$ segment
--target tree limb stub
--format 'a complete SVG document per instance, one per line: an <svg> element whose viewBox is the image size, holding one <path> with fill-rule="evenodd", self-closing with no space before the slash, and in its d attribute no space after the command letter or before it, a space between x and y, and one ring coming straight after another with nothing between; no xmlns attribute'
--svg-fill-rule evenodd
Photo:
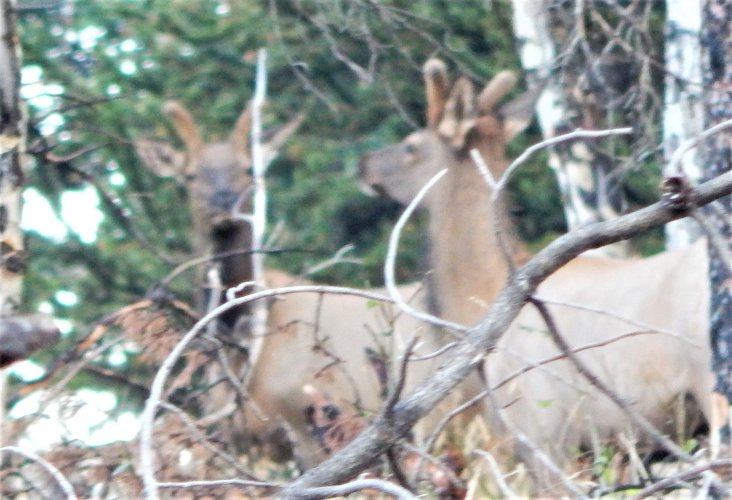
<svg viewBox="0 0 732 500"><path fill-rule="evenodd" d="M59 331L51 317L47 315L38 313L26 315L16 315L5 317L0 317L0 369L16 361L28 358L38 349L50 346L57 342L59 338Z"/></svg>

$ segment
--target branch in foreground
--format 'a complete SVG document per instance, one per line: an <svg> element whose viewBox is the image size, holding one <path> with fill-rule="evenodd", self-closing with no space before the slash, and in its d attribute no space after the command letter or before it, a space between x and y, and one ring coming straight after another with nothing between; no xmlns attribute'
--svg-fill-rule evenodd
<svg viewBox="0 0 732 500"><path fill-rule="evenodd" d="M613 391L596 376L572 351L570 347L560 333L552 315L544 304L539 300L532 297L528 300L538 311L547 327L550 336L554 343L580 374L584 376L586 380L617 405L635 424L660 445L680 460L689 463L693 462L693 458L669 438L661 433L646 419L639 413L633 410L630 404Z"/></svg>
<svg viewBox="0 0 732 500"><path fill-rule="evenodd" d="M341 294L358 296L371 300L393 303L392 299L381 294L373 292L344 287L307 285L299 285L256 292L227 302L212 310L197 322L183 337L168 355L159 368L151 385L150 394L141 417L140 444L139 442L141 473L145 490L145 498L154 499L160 498L158 490L160 486L155 476L156 469L153 450L153 423L158 409L161 405L165 385L176 363L193 340L198 336L203 334L207 325L220 315L234 308L254 301L288 294L299 293Z"/></svg>
<svg viewBox="0 0 732 500"><path fill-rule="evenodd" d="M540 283L555 271L587 249L596 248L631 237L653 228L688 215L688 211L669 209L666 204L660 202L611 221L588 225L563 236L551 243L521 268L503 290L487 314L453 350L450 362L440 367L435 374L398 404L389 415L379 414L372 425L341 451L296 480L282 492L282 497L295 497L301 489L348 480L370 465L391 446L407 434L413 425L424 416L468 375L487 350L493 348ZM705 205L718 198L732 193L732 171L698 186L692 193L697 206Z"/></svg>
<svg viewBox="0 0 732 500"><path fill-rule="evenodd" d="M14 453L24 457L29 460L37 463L45 469L54 479L59 487L66 496L67 500L76 500L76 496L73 487L65 476L52 464L34 453L14 446L6 446L0 448L0 455L3 452Z"/></svg>
<svg viewBox="0 0 732 500"><path fill-rule="evenodd" d="M369 489L376 490L394 497L400 500L416 500L417 498L407 490L395 484L386 481L375 479L363 479L353 481L340 485L306 488L289 494L287 497L300 500L328 498L335 496L344 496Z"/></svg>
<svg viewBox="0 0 732 500"><path fill-rule="evenodd" d="M722 459L705 463L682 471L667 478L665 478L642 490L632 497L631 500L636 500L649 497L649 496L677 486L678 484L703 474L708 471L716 469L726 469L732 466L732 459Z"/></svg>

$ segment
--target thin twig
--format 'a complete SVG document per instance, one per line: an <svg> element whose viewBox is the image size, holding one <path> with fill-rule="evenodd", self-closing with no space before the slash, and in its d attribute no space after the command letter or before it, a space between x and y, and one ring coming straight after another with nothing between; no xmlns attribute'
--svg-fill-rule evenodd
<svg viewBox="0 0 732 500"><path fill-rule="evenodd" d="M669 161L669 171L675 170L681 174L683 174L683 169L681 163L685 154L699 144L704 139L719 132L720 131L732 126L732 119L728 119L703 131L696 136L681 143L677 149L673 152Z"/></svg>
<svg viewBox="0 0 732 500"><path fill-rule="evenodd" d="M245 469L237 458L227 453L221 449L213 445L203 431L200 430L196 422L193 421L187 413L180 408L167 402L161 402L161 407L175 414L184 424L195 437L198 442L213 454L221 458L247 478L254 481L261 482L252 472Z"/></svg>
<svg viewBox="0 0 732 500"><path fill-rule="evenodd" d="M430 353L423 355L417 356L413 355L408 359L411 361L423 361L433 359L440 356L446 352L454 348L457 344L457 342L451 342Z"/></svg>
<svg viewBox="0 0 732 500"><path fill-rule="evenodd" d="M333 256L315 265L308 268L300 275L304 277L313 275L335 265L344 263L355 264L361 264L363 259L345 257L346 254L352 251L356 247L350 243L337 250Z"/></svg>
<svg viewBox="0 0 732 500"><path fill-rule="evenodd" d="M394 407L397 403L406 383L408 364L410 360L410 356L414 348L418 341L418 337L413 337L407 346L404 353L401 358L400 363L398 376L392 388L391 392L385 401L384 410L385 414L390 414L394 409Z"/></svg>
<svg viewBox="0 0 732 500"><path fill-rule="evenodd" d="M256 292L225 303L211 311L202 318L185 334L163 362L157 372L151 386L150 394L141 417L141 430L139 447L140 453L141 473L145 489L146 499L153 500L159 498L158 483L155 477L155 461L153 451L153 424L156 412L160 404L165 385L175 365L191 342L203 332L207 325L220 315L230 310L253 301L276 297L280 295L299 293L326 293L342 295L351 295L365 298L371 300L393 303L393 299L378 293L364 290L357 290L345 287L305 285L279 288Z"/></svg>
<svg viewBox="0 0 732 500"><path fill-rule="evenodd" d="M160 488L179 488L183 489L194 488L208 488L224 486L232 486L249 488L250 487L266 488L270 489L282 487L275 483L249 480L235 479L211 480L206 480L179 482L162 482L158 483Z"/></svg>
<svg viewBox="0 0 732 500"><path fill-rule="evenodd" d="M64 474L52 464L43 458L34 453L15 446L5 446L0 448L0 453L4 452L13 453L23 456L27 459L37 463L43 467L55 480L66 496L67 500L77 500L73 487Z"/></svg>
<svg viewBox="0 0 732 500"><path fill-rule="evenodd" d="M535 460L539 462L561 482L567 490L573 493L578 498L586 498L586 496L556 462L539 446L523 432L514 425L512 421L505 416L504 413L491 398L491 403L496 409L495 416L499 420L500 424L506 428L526 450L530 451L530 456ZM488 393L489 398L492 393Z"/></svg>
<svg viewBox="0 0 732 500"><path fill-rule="evenodd" d="M506 498L518 498L519 496L509 487L499 466L492 454L484 450L477 449L472 452L485 459L488 464L492 474L501 493Z"/></svg>
<svg viewBox="0 0 732 500"><path fill-rule="evenodd" d="M425 448L428 452L432 452L439 436L447 426L451 420L463 412L482 401L488 394L490 390L483 390L475 396L464 402L452 410L439 421L425 443Z"/></svg>
<svg viewBox="0 0 732 500"><path fill-rule="evenodd" d="M632 127L625 127L603 130L588 130L578 129L568 133L544 140L525 149L523 153L512 162L506 169L501 177L498 181L494 192L498 192L505 188L515 171L535 153L541 150L569 140L584 138L599 138L617 135L631 134L633 131Z"/></svg>
<svg viewBox="0 0 732 500"><path fill-rule="evenodd" d="M665 490L677 486L679 482L688 480L695 477L717 468L725 468L732 467L732 459L719 459L691 467L671 476L658 481L639 492L630 499L635 500L644 498Z"/></svg>
<svg viewBox="0 0 732 500"><path fill-rule="evenodd" d="M465 326L419 311L407 303L401 296L396 285L395 274L395 264L401 232L412 214L430 189L447 173L447 169L443 169L429 180L421 189L396 222L389 239L388 249L384 265L385 285L390 296L399 309L416 318L438 327L443 327L456 332L464 333L468 330Z"/></svg>
<svg viewBox="0 0 732 500"><path fill-rule="evenodd" d="M566 358L564 352L559 354L545 358L535 362L529 361L523 358L519 358L527 364L491 387L491 390L495 391L507 384L516 378L532 370L547 364L562 360ZM570 350L571 353L579 353L583 351L603 347L615 342L640 335L654 334L654 331L636 331L616 336L612 338L583 345ZM516 353L503 349L503 351L515 357L519 357Z"/></svg>
<svg viewBox="0 0 732 500"><path fill-rule="evenodd" d="M288 492L283 498L302 500L311 500L340 496L346 496L360 491L373 489L392 496L400 500L417 500L417 497L404 488L393 483L387 481L375 479L359 479L341 485L307 488L300 489L296 492Z"/></svg>
<svg viewBox="0 0 732 500"><path fill-rule="evenodd" d="M590 312L617 320L638 328L644 333L660 334L672 337L695 347L699 348L703 347L689 338L674 331L658 327L617 313L599 308L572 302L555 300L544 297L537 293L534 297L544 303L561 307ZM620 336L609 340L611 341L625 337L625 335ZM607 341L602 344L609 343Z"/></svg>
<svg viewBox="0 0 732 500"><path fill-rule="evenodd" d="M515 264L513 256L505 237L505 218L497 216L506 210L500 210L498 206L501 201L500 195L504 190L505 184L502 186L497 183L480 153L476 148L470 151L472 159L479 171L491 190L488 202L491 206L491 219L489 222L493 227L493 231L503 260L507 265L508 275L511 276L515 271Z"/></svg>
<svg viewBox="0 0 732 500"><path fill-rule="evenodd" d="M598 389L614 403L641 429L664 448L679 459L687 463L693 463L693 458L666 436L661 433L645 418L632 408L626 401L613 391L603 382L575 355L560 333L552 315L541 301L533 297L528 300L538 311L547 327L550 336L559 349L581 374L585 377L587 381Z"/></svg>

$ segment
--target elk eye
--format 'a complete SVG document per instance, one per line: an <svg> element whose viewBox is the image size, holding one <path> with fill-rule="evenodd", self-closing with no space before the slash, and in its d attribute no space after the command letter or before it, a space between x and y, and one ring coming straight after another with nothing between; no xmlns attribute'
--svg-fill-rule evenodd
<svg viewBox="0 0 732 500"><path fill-rule="evenodd" d="M417 146L411 143L406 143L405 146L405 150L407 154L415 154L417 151Z"/></svg>

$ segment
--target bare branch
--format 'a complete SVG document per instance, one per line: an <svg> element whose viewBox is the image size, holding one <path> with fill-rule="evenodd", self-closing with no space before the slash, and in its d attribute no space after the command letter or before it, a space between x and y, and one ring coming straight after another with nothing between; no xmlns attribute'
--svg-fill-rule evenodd
<svg viewBox="0 0 732 500"><path fill-rule="evenodd" d="M155 477L155 467L153 449L153 423L157 409L160 406L165 385L175 365L189 345L196 337L204 332L207 325L221 314L244 304L255 301L293 293L323 293L353 295L372 300L393 303L393 299L374 292L343 287L306 285L297 286L274 289L257 292L227 302L211 311L194 325L192 329L185 334L161 365L151 385L150 396L147 401L141 419L140 451L141 473L145 487L146 497L150 499L159 498L158 491L158 483Z"/></svg>
<svg viewBox="0 0 732 500"><path fill-rule="evenodd" d="M208 489L214 487L227 486L231 486L248 488L253 487L273 489L280 487L275 483L259 481L245 480L234 478L235 479L212 480L189 481L183 482L162 482L158 483L159 487L164 488L178 488L185 489L204 488Z"/></svg>
<svg viewBox="0 0 732 500"><path fill-rule="evenodd" d="M555 240L520 269L499 295L488 313L456 346L449 362L440 367L435 374L400 402L391 418L385 419L383 414L378 415L373 424L340 452L317 467L308 471L290 485L284 493L296 492L301 488L338 481L351 477L404 436L415 423L440 401L473 370L476 359L481 359L483 353L494 346L542 280L588 248L593 248L621 240L683 216L685 212L671 211L661 202L606 222L587 225ZM693 193L701 206L719 197L732 193L732 172L722 175L695 188Z"/></svg>
<svg viewBox="0 0 732 500"><path fill-rule="evenodd" d="M599 138L620 135L631 134L633 131L632 127L619 128L604 130L586 130L580 129L561 135L547 139L529 147L507 167L497 184L495 192L497 192L504 188L509 181L514 172L531 157L534 153L551 146L574 139L585 138Z"/></svg>
<svg viewBox="0 0 732 500"><path fill-rule="evenodd" d="M468 328L453 322L447 321L429 314L419 311L404 301L400 294L396 285L395 274L395 264L398 248L398 244L402 229L406 224L412 214L430 189L447 173L447 169L443 169L424 185L396 222L389 239L389 244L384 266L385 281L385 285L394 303L403 311L408 314L429 324L462 333L466 332Z"/></svg>
<svg viewBox="0 0 732 500"><path fill-rule="evenodd" d="M285 497L300 500L312 500L337 496L344 496L361 491L371 489L379 491L401 500L415 500L418 498L402 487L384 480L372 479L360 479L343 484L334 486L317 487L301 489L293 493L288 491Z"/></svg>
<svg viewBox="0 0 732 500"><path fill-rule="evenodd" d="M694 466L684 470L678 473L658 481L652 485L642 490L631 498L631 500L637 500L646 498L656 493L678 486L682 482L694 478L707 472L712 471L716 468L727 468L732 466L732 459L721 459Z"/></svg>
<svg viewBox="0 0 732 500"><path fill-rule="evenodd" d="M591 384L597 388L626 413L634 423L663 447L682 461L689 463L693 461L692 457L666 436L661 433L637 411L633 410L631 406L597 377L579 358L572 353L570 347L561 335L551 314L543 303L535 298L530 298L529 302L537 309L548 329L549 335L560 350L575 367Z"/></svg>
<svg viewBox="0 0 732 500"><path fill-rule="evenodd" d="M513 491L511 489L505 481L504 476L497 462L491 453L483 450L473 450L474 453L484 458L486 462L487 462L498 487L505 498L518 498L518 495Z"/></svg>
<svg viewBox="0 0 732 500"><path fill-rule="evenodd" d="M43 467L55 480L66 496L67 500L76 500L76 496L73 487L65 476L52 464L46 460L32 452L13 446L0 447L0 452L14 453L22 456L29 460L37 463Z"/></svg>
<svg viewBox="0 0 732 500"><path fill-rule="evenodd" d="M732 126L732 119L728 119L705 130L696 136L683 142L673 153L669 162L670 170L675 170L683 175L682 161L685 154L689 151L697 146L703 140L731 126Z"/></svg>

